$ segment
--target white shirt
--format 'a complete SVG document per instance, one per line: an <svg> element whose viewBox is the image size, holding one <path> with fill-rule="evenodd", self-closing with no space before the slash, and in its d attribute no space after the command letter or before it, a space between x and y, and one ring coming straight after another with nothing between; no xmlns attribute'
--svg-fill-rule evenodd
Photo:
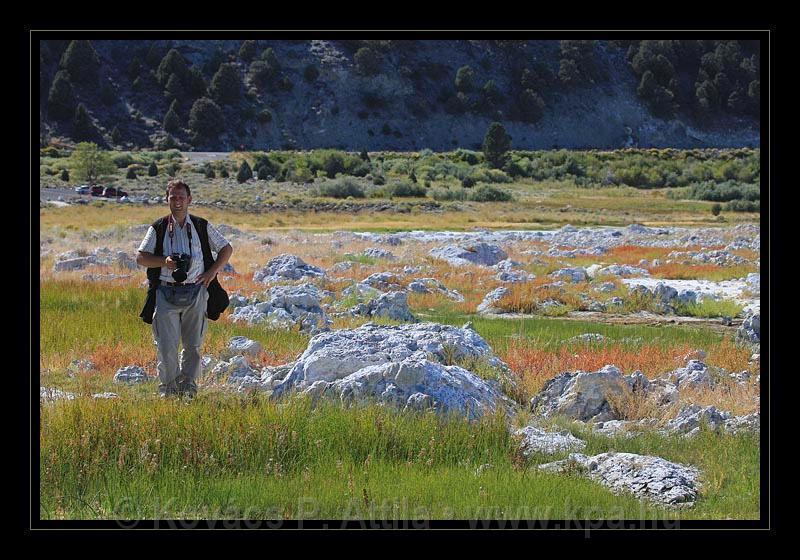
<svg viewBox="0 0 800 560"><path fill-rule="evenodd" d="M172 252L190 254L190 246L188 233L191 229L191 263L185 283L194 283L204 271L204 266L201 243L195 227L188 214L185 221L183 228L174 220L174 236L171 240L168 227L165 233L163 243L163 255L168 257ZM208 223L207 229L210 248L213 253L217 253L229 243L215 227ZM155 253L156 237L156 231L151 224L144 239L140 245L138 251L151 253ZM172 275L173 270L166 267L161 267L160 281L174 282Z"/></svg>

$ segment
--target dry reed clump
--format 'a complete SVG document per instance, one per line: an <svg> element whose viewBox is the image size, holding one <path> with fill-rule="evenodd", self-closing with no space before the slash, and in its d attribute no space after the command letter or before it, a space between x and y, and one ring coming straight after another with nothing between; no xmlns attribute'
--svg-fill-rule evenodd
<svg viewBox="0 0 800 560"><path fill-rule="evenodd" d="M549 286L544 286L540 284L522 282L511 285L509 293L498 301L495 305L506 312L529 313L534 313L540 310L540 306L546 301L556 301L570 309L580 309L583 305L582 299L574 292L568 289Z"/></svg>

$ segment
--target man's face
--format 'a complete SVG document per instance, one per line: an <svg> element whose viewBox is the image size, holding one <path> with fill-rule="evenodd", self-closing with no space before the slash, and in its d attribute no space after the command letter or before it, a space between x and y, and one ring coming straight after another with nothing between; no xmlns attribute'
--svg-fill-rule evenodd
<svg viewBox="0 0 800 560"><path fill-rule="evenodd" d="M169 190L168 202L171 213L177 218L185 217L192 199L186 192L185 188L173 188Z"/></svg>

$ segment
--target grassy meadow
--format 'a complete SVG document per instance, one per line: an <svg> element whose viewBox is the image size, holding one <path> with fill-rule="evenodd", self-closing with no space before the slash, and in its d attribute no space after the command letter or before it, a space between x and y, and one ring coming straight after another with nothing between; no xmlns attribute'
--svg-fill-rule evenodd
<svg viewBox="0 0 800 560"><path fill-rule="evenodd" d="M156 382L130 386L112 383L117 368L136 364L155 376L155 349L151 328L137 317L145 300L144 271L99 267L90 272L121 273L121 277L97 282L82 278L85 271L53 273L55 254L72 249L85 254L102 245L133 254L143 236L129 231L168 212L166 205L121 204L94 200L86 205L40 207L39 385L73 393L77 398L39 405L39 512L41 519L240 518L297 519L759 519L760 434L721 434L704 430L695 438L667 437L651 431L631 438L598 436L581 424L557 418L548 422L587 441L588 455L612 450L655 455L702 469L701 499L690 509L671 510L611 492L581 476L541 473L536 466L567 455L522 457L507 424L522 428L530 416L524 411L514 418L487 417L471 424L459 418L373 406L315 405L300 397L276 403L263 394L225 392L215 379L202 378L198 397L191 403L156 398ZM410 309L421 320L461 326L468 321L512 371L515 398L524 406L548 380L564 371L593 371L612 363L626 374L639 370L651 379L681 366L701 349L710 368L761 374L749 351L733 342L734 329L662 323L621 324L567 316L583 307L578 287L567 285L561 293L548 291L546 274L564 266L585 266L599 259L572 258L567 265L545 255L526 267L538 279L518 286L500 304L515 312L533 312L543 300L558 298L561 306L549 314L492 318L475 314L485 293L501 285L492 271L478 266L453 267L427 256L432 244L415 244L396 262L359 255L371 242L308 241L308 234L343 230L385 232L412 230L551 229L567 225L728 226L759 221L757 212L711 212L712 201L675 197L653 173L640 185L635 177L603 185L607 164L627 178L618 160L601 152L581 156L578 167L561 157L519 153L512 159L527 171L513 177L460 161L464 154L421 154L372 156L368 173L391 184L414 174L426 189L459 189L466 172L513 194L513 202L440 201L435 213L424 209L432 197L392 197L389 211L370 211L376 196L343 200L320 196L315 189L330 180L313 162L330 154L309 154L305 163L280 152L273 163L291 170L279 181L235 182L236 167L245 159L255 166L261 154L235 154L229 162L213 164L217 177L208 179L206 167L183 165L173 170L193 187L193 211L216 224L229 224L258 238L237 240L231 262L238 272L220 279L229 293L251 294L266 289L252 280L252 271L280 253L292 253L323 269L348 260L354 267L318 284L341 299L341 290L376 271L400 272L408 264L428 266L419 276L435 277L465 297L461 303L438 293L408 295ZM308 334L231 322L227 313L209 324L203 354L219 356L237 334L259 341L265 350L254 360L258 367L292 362L308 346ZM729 182L732 167L744 183L756 180L751 152L716 155L637 152L633 167L677 170L676 161L688 158L692 172L678 177L682 193L703 176ZM180 161L168 153L156 156L115 154L123 165L107 180L138 196L163 196L167 163ZM759 385L722 382L713 390L682 391L678 406L692 402L746 415L760 409ZM714 280L741 278L759 267L673 264L650 267L654 277ZM622 246L599 258L604 262L637 266L641 259L665 259L670 249ZM727 299L681 310L690 317L737 316L742 309ZM59 183L55 172L69 157L42 157L42 185ZM126 168L148 164L152 159L159 164L159 176L124 179ZM303 207L309 202L368 206L344 212ZM355 328L367 319L335 318L333 328ZM619 310L622 315L648 310L651 302L642 301ZM604 301L628 293L616 278L617 291L591 296ZM644 403L630 403L625 417L636 420ZM75 359L91 360L95 368L84 370L69 367ZM531 262L518 247L511 246L508 258ZM92 393L117 392L118 399L91 399ZM606 339L588 342L574 338L588 332ZM271 211L255 202L285 205ZM231 178L220 178L222 165L229 167ZM755 259L753 251L737 251L740 257ZM403 288L410 278L397 278Z"/></svg>

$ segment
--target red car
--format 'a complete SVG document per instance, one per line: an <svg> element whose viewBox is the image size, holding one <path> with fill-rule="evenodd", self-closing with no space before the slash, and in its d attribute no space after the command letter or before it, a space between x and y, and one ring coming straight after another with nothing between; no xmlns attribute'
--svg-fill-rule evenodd
<svg viewBox="0 0 800 560"><path fill-rule="evenodd" d="M104 187L100 186L92 186L90 192L91 196L102 196L104 191Z"/></svg>
<svg viewBox="0 0 800 560"><path fill-rule="evenodd" d="M108 198L119 198L127 195L128 193L120 189L116 189L115 187L106 187L102 192L102 196Z"/></svg>

